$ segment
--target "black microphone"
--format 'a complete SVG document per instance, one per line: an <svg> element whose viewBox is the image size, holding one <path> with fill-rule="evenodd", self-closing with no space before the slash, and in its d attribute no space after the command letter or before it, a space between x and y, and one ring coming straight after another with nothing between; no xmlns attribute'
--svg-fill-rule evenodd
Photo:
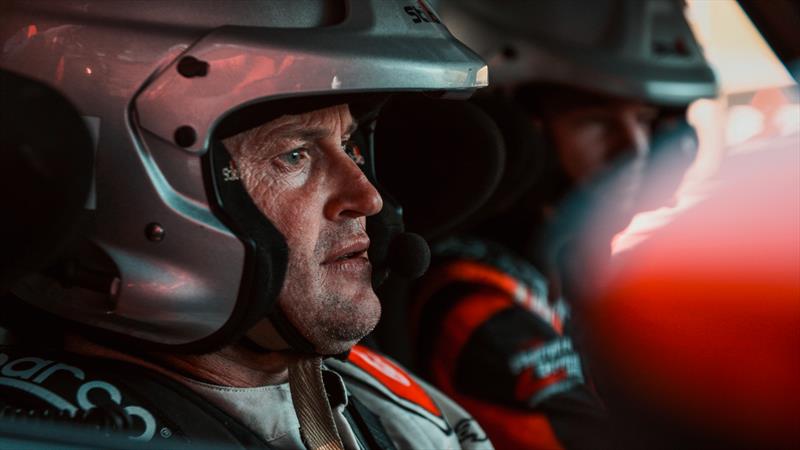
<svg viewBox="0 0 800 450"><path fill-rule="evenodd" d="M402 232L393 237L389 246L386 264L389 269L408 279L416 279L423 275L427 270L430 264L430 249L426 241L418 234L406 232Z"/></svg>

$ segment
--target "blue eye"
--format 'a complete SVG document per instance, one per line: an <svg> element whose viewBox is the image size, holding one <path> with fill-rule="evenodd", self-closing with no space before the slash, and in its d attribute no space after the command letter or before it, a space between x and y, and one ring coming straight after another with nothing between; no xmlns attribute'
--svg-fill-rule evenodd
<svg viewBox="0 0 800 450"><path fill-rule="evenodd" d="M289 165L296 165L300 164L302 160L306 157L305 150L300 149L296 149L285 153L278 156L281 161Z"/></svg>

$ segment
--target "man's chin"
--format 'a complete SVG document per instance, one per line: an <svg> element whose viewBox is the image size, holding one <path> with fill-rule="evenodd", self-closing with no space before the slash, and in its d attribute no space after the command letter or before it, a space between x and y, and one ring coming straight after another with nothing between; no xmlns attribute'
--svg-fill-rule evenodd
<svg viewBox="0 0 800 450"><path fill-rule="evenodd" d="M360 303L358 313L350 315L337 317L335 321L325 323L323 327L321 327L319 337L313 342L320 353L329 354L337 354L347 351L370 333L376 326L380 317L380 305L376 297L372 302L367 301Z"/></svg>
<svg viewBox="0 0 800 450"><path fill-rule="evenodd" d="M347 352L360 341L358 340L352 340L350 341L344 341L328 342L324 343L322 347L317 347L316 350L320 355L327 356L333 356L340 355Z"/></svg>
<svg viewBox="0 0 800 450"><path fill-rule="evenodd" d="M371 332L375 325L369 327L344 329L328 330L327 336L323 337L322 339L316 338L312 340L316 350L319 354L326 355L337 355L348 351Z"/></svg>

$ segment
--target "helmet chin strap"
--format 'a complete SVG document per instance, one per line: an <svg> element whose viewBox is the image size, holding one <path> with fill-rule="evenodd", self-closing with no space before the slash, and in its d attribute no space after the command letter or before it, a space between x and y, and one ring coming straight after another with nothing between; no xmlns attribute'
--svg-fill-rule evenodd
<svg viewBox="0 0 800 450"><path fill-rule="evenodd" d="M279 333L268 318L264 318L258 322L245 334L245 338L249 340L260 349L268 351L277 351L288 350L293 349Z"/></svg>
<svg viewBox="0 0 800 450"><path fill-rule="evenodd" d="M300 433L305 445L308 449L331 450L336 450L344 448L337 430L328 398L323 381L321 369L321 356L301 356L289 362L288 373L290 391L293 404L300 426Z"/></svg>
<svg viewBox="0 0 800 450"><path fill-rule="evenodd" d="M256 352L290 352L296 355L313 356L324 358L333 357L343 360L348 356L350 350L340 353L333 354L319 352L311 342L303 336L297 328L293 326L281 311L276 314L271 312L267 317L263 318L247 331L243 337L242 342Z"/></svg>
<svg viewBox="0 0 800 450"><path fill-rule="evenodd" d="M273 323L271 318L263 318L246 333L245 339L260 349L271 351L291 350L293 354L288 365L288 380L294 410L300 425L300 433L306 448L314 450L338 450L344 448L334 420L322 376L322 354L299 351L284 338ZM312 345L286 320L286 324L303 340L302 345Z"/></svg>

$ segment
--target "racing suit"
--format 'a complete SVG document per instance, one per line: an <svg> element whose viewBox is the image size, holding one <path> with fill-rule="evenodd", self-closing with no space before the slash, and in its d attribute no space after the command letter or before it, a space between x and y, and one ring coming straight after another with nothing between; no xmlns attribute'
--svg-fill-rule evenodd
<svg viewBox="0 0 800 450"><path fill-rule="evenodd" d="M253 388L235 388L212 385L126 361L15 347L0 347L0 407L7 411L11 408L25 416L46 416L43 411L65 411L77 421L87 412L97 408L130 421L122 430L131 440L148 442L158 448L184 443L217 443L231 447L290 449L304 448L287 383ZM388 359L368 349L356 346L345 361L327 360L322 373L337 428L346 449L491 449L492 445L479 425L458 406L439 392L413 377Z"/></svg>
<svg viewBox="0 0 800 450"><path fill-rule="evenodd" d="M567 449L605 448L605 415L601 403L587 384L579 355L565 329L568 309L563 301L548 303L547 282L531 264L512 255L510 251L497 244L473 238L453 237L432 245L433 259L430 271L413 287L413 300L410 313L413 345L416 361L423 375L477 418L497 448Z"/></svg>

